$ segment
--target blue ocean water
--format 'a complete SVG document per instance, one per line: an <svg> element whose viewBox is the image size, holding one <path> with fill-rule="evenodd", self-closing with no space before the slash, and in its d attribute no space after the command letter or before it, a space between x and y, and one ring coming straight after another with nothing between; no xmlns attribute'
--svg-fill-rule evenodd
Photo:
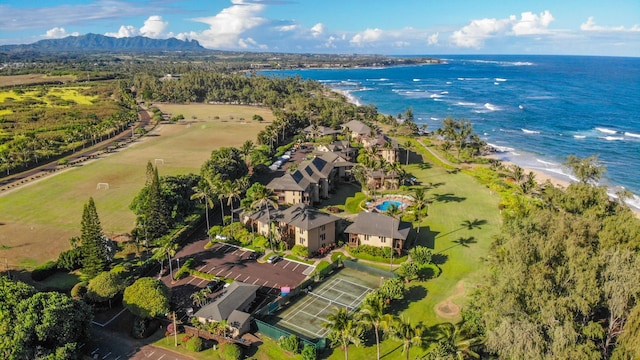
<svg viewBox="0 0 640 360"><path fill-rule="evenodd" d="M560 164L571 154L583 157L597 154L607 169L602 183L611 187L611 193L616 191L615 186L622 186L640 195L640 58L565 56L516 56L488 55L484 56L444 56L445 64L378 68L336 69L314 69L261 72L268 75L285 76L299 75L304 78L314 79L346 94L353 102L365 105L374 104L381 113L397 115L412 107L416 123L427 126L427 131L437 129L445 117L470 120L475 130L484 140L504 150L500 157L526 167L539 170L560 178L570 178L570 172ZM640 198L636 197L630 204L640 208Z"/></svg>

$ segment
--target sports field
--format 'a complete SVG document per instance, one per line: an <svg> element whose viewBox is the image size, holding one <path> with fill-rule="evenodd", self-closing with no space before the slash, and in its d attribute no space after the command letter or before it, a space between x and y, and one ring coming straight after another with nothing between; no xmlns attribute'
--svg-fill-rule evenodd
<svg viewBox="0 0 640 360"><path fill-rule="evenodd" d="M8 259L9 264L15 267L30 267L48 260L56 259L59 253L69 248L68 238L79 235L83 206L90 197L94 198L103 229L107 235L111 236L129 232L133 228L135 217L128 207L132 199L144 185L147 161L157 164L160 175L173 175L199 172L200 167L214 149L225 146L239 146L246 140L255 141L257 134L273 117L267 109L244 106L210 105L180 105L180 111L186 119L177 123L161 124L150 134L129 147L99 159L39 180L7 193L0 194L0 260ZM264 124L250 119L255 113L265 118ZM110 188L97 189L97 183L108 183ZM207 111L207 118L200 118L201 111ZM241 116L250 120L242 121Z"/></svg>
<svg viewBox="0 0 640 360"><path fill-rule="evenodd" d="M287 329L311 339L326 337L328 331L321 325L327 320L327 316L333 312L337 307L345 307L351 313L360 306L367 294L379 286L380 278L359 271L343 268L317 287L312 289L305 295L296 300L293 304L277 315L276 326Z"/></svg>

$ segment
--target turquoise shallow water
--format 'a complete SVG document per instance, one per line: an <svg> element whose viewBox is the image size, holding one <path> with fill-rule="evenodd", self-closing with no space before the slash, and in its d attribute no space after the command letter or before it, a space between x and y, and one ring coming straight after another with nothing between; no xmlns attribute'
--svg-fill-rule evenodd
<svg viewBox="0 0 640 360"><path fill-rule="evenodd" d="M607 168L603 184L613 187L622 186L640 195L640 58L556 56L497 56L442 56L447 64L377 68L347 69L320 69L262 72L274 76L300 76L320 81L335 89L343 91L353 102L365 105L374 104L381 113L397 115L412 107L417 124L427 125L427 130L435 130L445 116L470 120L476 130L487 142L502 149L501 157L527 167L543 171L560 178L570 178L569 171L560 165L568 155L588 156L597 154ZM631 204L640 208L640 198L636 197Z"/></svg>

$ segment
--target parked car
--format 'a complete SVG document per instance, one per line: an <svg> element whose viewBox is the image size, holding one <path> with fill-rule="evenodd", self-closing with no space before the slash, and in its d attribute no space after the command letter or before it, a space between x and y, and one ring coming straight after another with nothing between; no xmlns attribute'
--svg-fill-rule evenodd
<svg viewBox="0 0 640 360"><path fill-rule="evenodd" d="M274 264L281 260L282 258L281 256L277 255L272 255L267 259L267 263Z"/></svg>
<svg viewBox="0 0 640 360"><path fill-rule="evenodd" d="M208 283L207 282L206 288L210 290L211 292L215 292L219 290L224 286L225 282L224 282L220 280L213 280Z"/></svg>
<svg viewBox="0 0 640 360"><path fill-rule="evenodd" d="M257 258L258 258L260 254L256 252L250 252L247 256L247 260L257 260Z"/></svg>

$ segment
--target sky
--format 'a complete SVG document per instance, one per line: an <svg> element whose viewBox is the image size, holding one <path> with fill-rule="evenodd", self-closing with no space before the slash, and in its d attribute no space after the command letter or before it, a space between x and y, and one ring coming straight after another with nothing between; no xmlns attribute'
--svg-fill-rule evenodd
<svg viewBox="0 0 640 360"><path fill-rule="evenodd" d="M152 38L176 38L184 40L195 40L208 49L269 52L407 55L472 54L535 54L625 56L640 57L640 0L351 0L136 0L130 1L108 0L0 0L0 45L33 43L40 40L93 33L116 37L146 36Z"/></svg>

